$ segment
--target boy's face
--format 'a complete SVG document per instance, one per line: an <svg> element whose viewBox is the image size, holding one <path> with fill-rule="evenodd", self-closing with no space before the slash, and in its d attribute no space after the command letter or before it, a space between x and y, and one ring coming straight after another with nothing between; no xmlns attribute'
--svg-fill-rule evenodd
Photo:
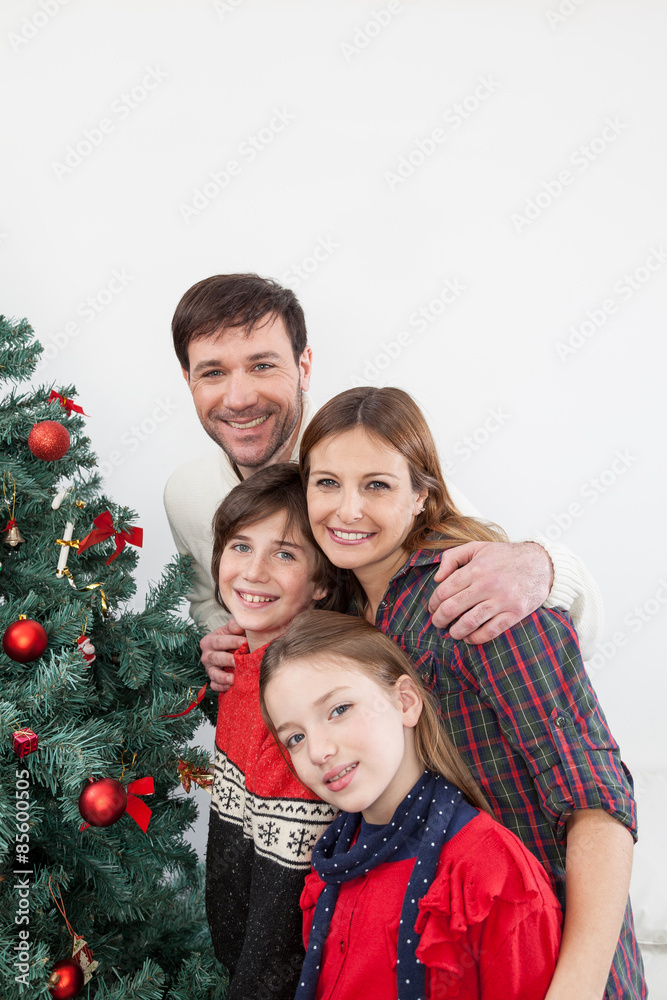
<svg viewBox="0 0 667 1000"><path fill-rule="evenodd" d="M228 541L221 555L219 570L219 586L223 601L241 627L245 629L251 651L256 649L282 634L295 616L326 596L326 590L313 582L316 565L315 549L296 530L285 536L285 513L278 512L269 518L241 528Z"/></svg>

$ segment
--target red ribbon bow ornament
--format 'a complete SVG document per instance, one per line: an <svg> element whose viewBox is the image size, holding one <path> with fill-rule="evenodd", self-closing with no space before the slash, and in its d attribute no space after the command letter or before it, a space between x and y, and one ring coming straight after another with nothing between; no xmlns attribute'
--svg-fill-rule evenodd
<svg viewBox="0 0 667 1000"><path fill-rule="evenodd" d="M105 540L114 535L116 547L114 552L106 562L107 566L116 558L128 543L141 548L143 544L143 528L135 527L122 531L115 531L112 517L110 512L106 511L94 519L95 528L80 541L77 550L79 554L86 549Z"/></svg>
<svg viewBox="0 0 667 1000"><path fill-rule="evenodd" d="M48 400L49 403L57 399L68 414L74 412L87 416L88 416L79 405L75 404L72 400L58 393L54 390L52 390Z"/></svg>

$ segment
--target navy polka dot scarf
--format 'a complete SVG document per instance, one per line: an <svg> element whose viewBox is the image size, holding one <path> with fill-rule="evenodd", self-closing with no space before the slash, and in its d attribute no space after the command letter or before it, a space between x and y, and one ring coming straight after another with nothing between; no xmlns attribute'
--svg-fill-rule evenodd
<svg viewBox="0 0 667 1000"><path fill-rule="evenodd" d="M391 859L407 839L414 838L420 843L403 904L399 928L397 963L398 1000L425 1000L425 969L416 956L418 937L414 930L419 911L418 902L425 894L434 879L448 824L463 801L461 792L439 775L424 770L423 775L397 809L390 823L373 831L369 836L352 843L361 822L361 813L340 813L314 847L311 866L326 884L317 902L306 956L295 1000L314 1000L325 941L341 884L368 873L372 868Z"/></svg>

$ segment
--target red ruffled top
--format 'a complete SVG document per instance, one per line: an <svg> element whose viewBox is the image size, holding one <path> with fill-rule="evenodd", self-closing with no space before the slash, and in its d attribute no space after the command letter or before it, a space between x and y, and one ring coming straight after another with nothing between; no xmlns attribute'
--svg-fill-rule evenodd
<svg viewBox="0 0 667 1000"><path fill-rule="evenodd" d="M554 972L561 936L562 913L545 870L514 834L481 812L443 846L435 879L419 904L417 957L427 966L427 997L431 1000L543 1000ZM367 874L341 886L325 946L316 1000L394 1000L397 996L396 973L398 930L401 907L415 859L379 865ZM301 903L304 914L304 940L306 945L317 900L324 884L313 871L307 877Z"/></svg>

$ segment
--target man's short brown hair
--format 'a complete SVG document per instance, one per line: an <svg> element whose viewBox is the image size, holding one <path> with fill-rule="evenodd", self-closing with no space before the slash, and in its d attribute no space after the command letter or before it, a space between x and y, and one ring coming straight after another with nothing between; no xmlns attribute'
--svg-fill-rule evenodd
<svg viewBox="0 0 667 1000"><path fill-rule="evenodd" d="M243 327L250 334L264 318L279 317L283 320L292 345L296 366L307 344L307 334L303 310L292 290L284 288L274 281L252 273L211 276L192 286L181 298L173 317L172 330L174 347L181 366L189 372L188 348L191 341L208 336L223 327Z"/></svg>

